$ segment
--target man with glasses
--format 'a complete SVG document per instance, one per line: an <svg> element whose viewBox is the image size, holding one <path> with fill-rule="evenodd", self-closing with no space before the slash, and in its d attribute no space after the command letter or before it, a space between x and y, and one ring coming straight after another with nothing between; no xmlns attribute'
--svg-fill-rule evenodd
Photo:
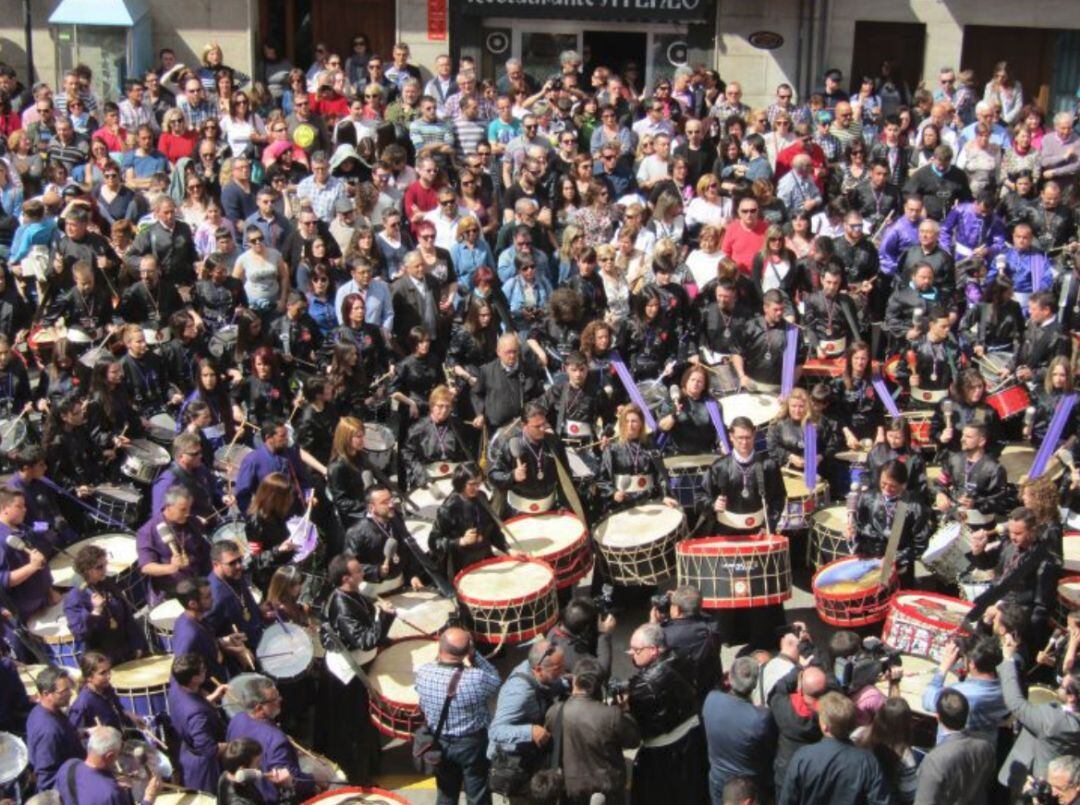
<svg viewBox="0 0 1080 805"><path fill-rule="evenodd" d="M171 462L155 481L151 492L151 511L159 511L163 508L167 491L176 485L189 491L192 502L191 513L207 525L216 512L226 505L231 505L232 497L223 494L218 480L204 463L200 437L196 434L185 432L178 435L173 441Z"/></svg>
<svg viewBox="0 0 1080 805"><path fill-rule="evenodd" d="M188 130L199 130L207 120L216 119L219 113L214 104L207 100L205 90L198 78L191 77L185 82L183 93L177 97L177 107L183 114Z"/></svg>
<svg viewBox="0 0 1080 805"><path fill-rule="evenodd" d="M316 152L311 158L312 174L297 185L296 195L299 202L310 200L314 213L328 225L334 214L335 203L346 196L345 183L340 179L331 175L329 160L324 152Z"/></svg>
<svg viewBox="0 0 1080 805"><path fill-rule="evenodd" d="M737 220L727 227L721 246L721 251L732 259L743 273L749 274L755 256L760 253L765 243L765 233L769 225L761 217L758 203L752 195L742 198L737 207Z"/></svg>

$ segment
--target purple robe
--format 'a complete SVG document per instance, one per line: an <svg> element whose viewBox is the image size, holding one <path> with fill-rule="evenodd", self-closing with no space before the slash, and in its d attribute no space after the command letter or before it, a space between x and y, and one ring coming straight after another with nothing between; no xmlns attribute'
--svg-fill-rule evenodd
<svg viewBox="0 0 1080 805"><path fill-rule="evenodd" d="M63 805L131 805L132 798L129 790L121 787L111 773L94 769L81 760L75 760L65 763L56 778L56 788L60 794ZM69 770L74 766L74 772L69 786L68 782Z"/></svg>
<svg viewBox="0 0 1080 805"><path fill-rule="evenodd" d="M68 718L77 729L84 730L97 726L99 721L101 725L113 727L122 730L129 725L123 711L123 707L114 689L110 686L104 694L97 693L88 686L84 686L69 709Z"/></svg>
<svg viewBox="0 0 1080 805"><path fill-rule="evenodd" d="M171 524L178 549L182 548L189 558L189 565L177 573L167 576L149 577L148 604L153 607L170 597L173 589L182 579L208 576L211 568L209 545L202 535L201 530L193 516L183 525ZM139 568L151 563L169 564L172 558L172 552L158 532L158 524L165 522L164 516L159 513L154 515L137 532L136 541Z"/></svg>
<svg viewBox="0 0 1080 805"><path fill-rule="evenodd" d="M77 730L63 713L51 713L39 704L34 707L27 720L27 747L31 767L37 775L37 791L45 791L54 787L58 770L66 760L84 758L85 751Z"/></svg>
<svg viewBox="0 0 1080 805"><path fill-rule="evenodd" d="M215 677L221 681L226 681L226 672L223 653L217 641L217 637L212 626L204 621L197 621L185 613L178 617L174 625L172 646L174 656L186 653L193 653L203 657L206 663L208 678Z"/></svg>
<svg viewBox="0 0 1080 805"><path fill-rule="evenodd" d="M226 736L229 741L240 738L251 738L263 747L261 770L266 773L276 768L287 768L293 777L296 798L302 800L315 795L314 782L310 774L301 772L296 751L283 731L273 723L258 720L245 713L241 713L231 719ZM282 797L277 787L264 778L258 782L259 791L269 804L281 801Z"/></svg>
<svg viewBox="0 0 1080 805"><path fill-rule="evenodd" d="M213 794L216 790L221 771L218 759L218 744L225 739L225 725L216 708L199 693L193 693L179 686L175 680L169 682L168 697L171 721L181 741L180 752L180 765L185 786Z"/></svg>
<svg viewBox="0 0 1080 805"><path fill-rule="evenodd" d="M18 617L24 621L47 605L53 581L50 569L46 566L16 587L10 586L10 574L29 564L29 552L16 550L5 543L7 538L11 533L21 534L21 530L12 528L0 522L0 586L7 591L18 610ZM30 542L24 537L24 541Z"/></svg>

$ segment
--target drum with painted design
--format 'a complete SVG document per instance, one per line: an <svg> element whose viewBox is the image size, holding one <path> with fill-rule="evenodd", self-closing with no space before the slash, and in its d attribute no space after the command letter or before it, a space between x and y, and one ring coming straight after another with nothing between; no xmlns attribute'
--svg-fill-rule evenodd
<svg viewBox="0 0 1080 805"><path fill-rule="evenodd" d="M419 697L415 688L416 671L425 664L435 662L438 656L438 642L427 637L410 637L396 642L381 650L369 668L367 673L371 683L370 708L370 719L377 730L390 737L409 740L424 718L419 706Z"/></svg>
<svg viewBox="0 0 1080 805"><path fill-rule="evenodd" d="M900 591L891 599L881 639L891 647L901 652L940 661L942 653L949 640L969 634L963 628L964 619L973 605L969 602L942 595L919 591Z"/></svg>
<svg viewBox="0 0 1080 805"><path fill-rule="evenodd" d="M600 522L592 531L600 559L605 565L606 577L617 585L652 586L670 577L675 571L675 543L686 535L687 523L684 511L659 503L646 503L616 513Z"/></svg>
<svg viewBox="0 0 1080 805"><path fill-rule="evenodd" d="M454 585L472 631L480 642L497 645L522 643L544 633L558 621L558 605L554 570L545 562L533 559L521 560L508 557L494 557L475 564L458 573L454 580Z"/></svg>
<svg viewBox="0 0 1080 805"><path fill-rule="evenodd" d="M701 593L703 607L709 609L727 609L750 608L783 603L792 596L792 581L788 539L780 534L749 537L731 536L714 536L683 540L676 547L678 585L694 585Z"/></svg>
<svg viewBox="0 0 1080 805"><path fill-rule="evenodd" d="M522 550L535 558L543 560L554 568L559 589L570 588L583 578L592 567L592 556L588 540L588 531L584 523L573 512L562 511L533 515L513 517L505 522L506 529L514 539L510 543L510 547Z"/></svg>

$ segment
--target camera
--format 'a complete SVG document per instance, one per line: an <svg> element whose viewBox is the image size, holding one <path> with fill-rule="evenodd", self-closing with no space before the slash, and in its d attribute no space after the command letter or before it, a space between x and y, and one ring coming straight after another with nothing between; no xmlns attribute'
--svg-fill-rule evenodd
<svg viewBox="0 0 1080 805"><path fill-rule="evenodd" d="M601 592L593 597L593 603L600 618L605 618L614 611L615 604L613 595L614 589L613 585L609 583L602 584Z"/></svg>
<svg viewBox="0 0 1080 805"><path fill-rule="evenodd" d="M658 611L662 622L666 622L670 619L671 597L670 593L658 593L652 595L650 599L650 606Z"/></svg>

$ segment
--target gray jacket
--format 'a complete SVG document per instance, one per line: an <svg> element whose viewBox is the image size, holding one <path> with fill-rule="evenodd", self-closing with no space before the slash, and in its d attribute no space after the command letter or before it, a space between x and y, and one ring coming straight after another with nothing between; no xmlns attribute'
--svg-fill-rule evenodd
<svg viewBox="0 0 1080 805"><path fill-rule="evenodd" d="M918 770L918 784L914 805L985 805L988 800L988 785L993 776L995 765L995 749L987 740L964 733L955 733L948 736L925 756Z"/></svg>
<svg viewBox="0 0 1080 805"><path fill-rule="evenodd" d="M1014 795L1019 794L1029 773L1044 779L1049 761L1060 755L1080 753L1080 714L1067 711L1056 703L1039 705L1032 704L1024 696L1019 683L1016 665L1012 660L1005 660L996 668L1006 706L1020 725L1021 730L999 774L998 781L1007 786Z"/></svg>

